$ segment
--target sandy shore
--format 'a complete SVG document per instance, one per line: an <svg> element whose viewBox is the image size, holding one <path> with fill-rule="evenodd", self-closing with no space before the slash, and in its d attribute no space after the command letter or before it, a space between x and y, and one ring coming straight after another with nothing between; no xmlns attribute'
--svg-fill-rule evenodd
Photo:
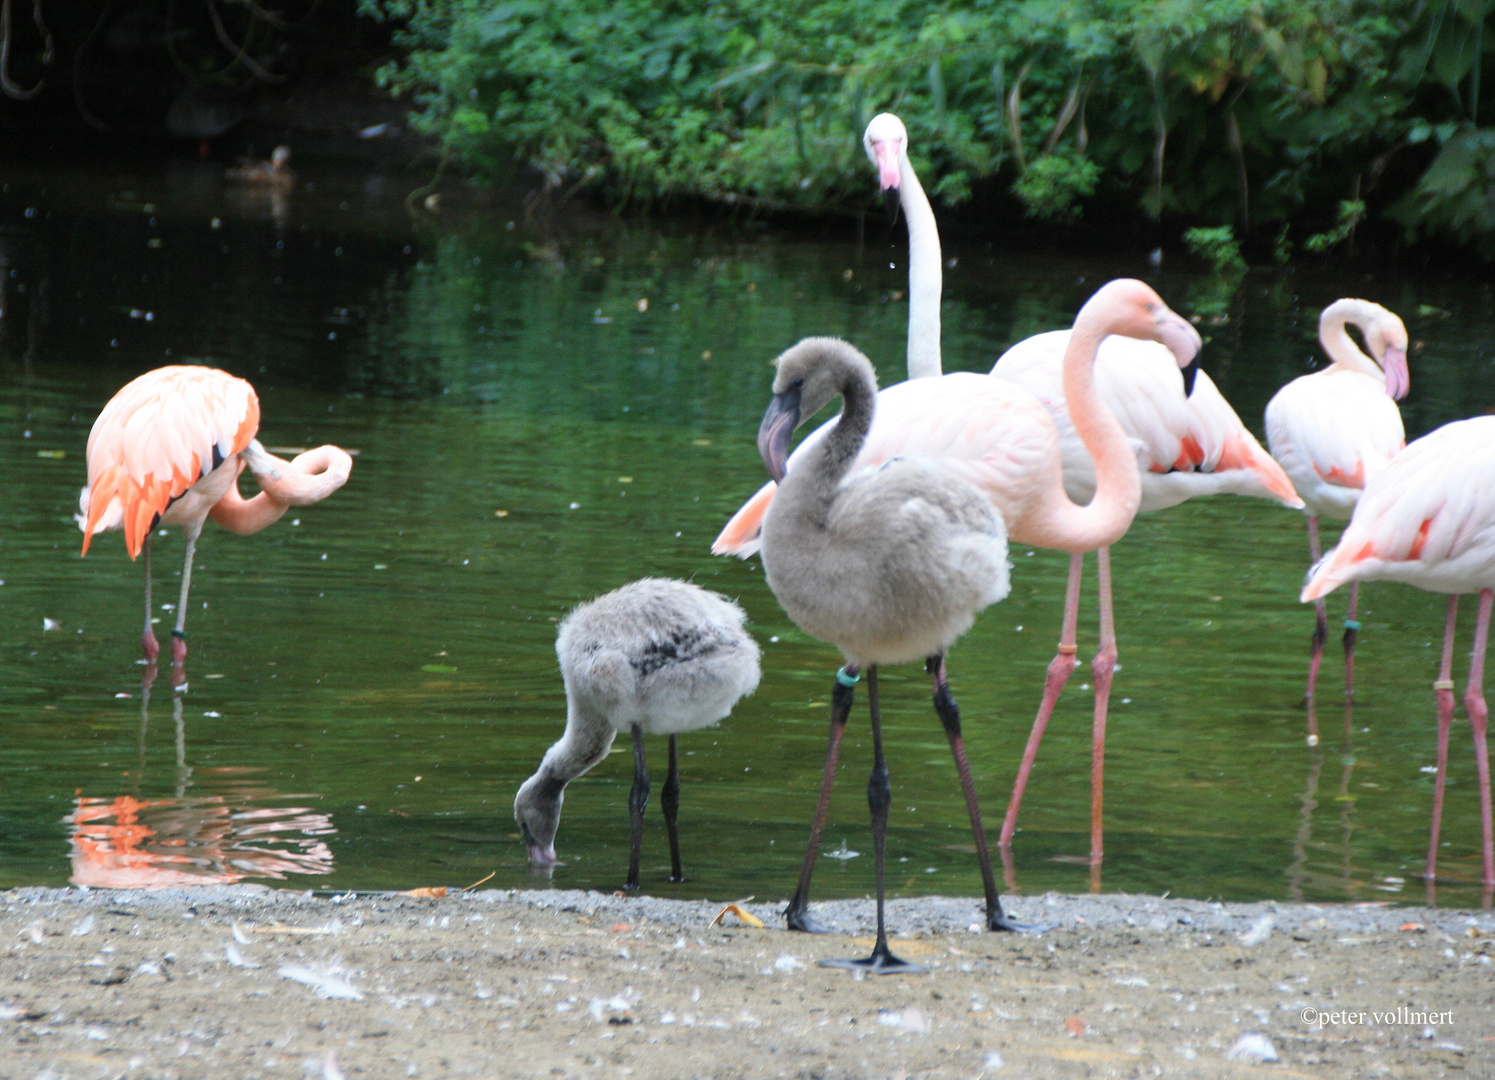
<svg viewBox="0 0 1495 1080"><path fill-rule="evenodd" d="M837 932L814 936L784 932L777 902L745 905L767 928L712 920L723 905L554 891L482 891L435 899L388 895L323 898L253 886L148 892L22 889L0 894L0 1076L7 1080L132 1077L794 1077L1218 1077L1254 1075L1424 1078L1495 1077L1495 917L1488 912L1327 905L1223 904L1129 896L1012 898L1012 917L1054 927L1039 936L977 933L978 903L969 899L898 900L889 907L895 952L928 968L924 974L864 978L816 966L819 959L864 954L872 942L870 901L817 903L815 912Z"/></svg>

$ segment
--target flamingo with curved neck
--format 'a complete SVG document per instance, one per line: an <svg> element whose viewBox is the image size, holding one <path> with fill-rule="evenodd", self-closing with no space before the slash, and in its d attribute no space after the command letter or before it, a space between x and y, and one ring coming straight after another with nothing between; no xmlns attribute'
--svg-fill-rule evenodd
<svg viewBox="0 0 1495 1080"><path fill-rule="evenodd" d="M1366 485L1405 447L1405 431L1396 402L1408 393L1407 332L1400 318L1379 304L1358 298L1343 298L1324 308L1319 321L1319 341L1332 362L1327 368L1289 381L1269 402L1265 415L1269 447L1304 498L1311 559L1316 565L1321 555L1319 517L1349 520ZM1315 624L1305 698L1308 714L1308 744L1319 742L1313 698L1328 633L1326 604L1320 597L1315 600ZM1344 635L1346 700L1352 695L1354 656L1358 630L1358 580L1351 583ZM1371 356L1360 349L1346 331L1351 323L1362 332Z"/></svg>
<svg viewBox="0 0 1495 1080"><path fill-rule="evenodd" d="M322 446L287 462L266 452L255 438L260 418L258 398L250 383L222 371L194 365L173 365L151 371L129 382L107 403L92 427L87 446L88 485L81 491L78 523L84 534L82 550L86 555L95 532L122 528L130 557L144 554L145 614L142 642L146 662L154 664L160 649L152 627L151 582L151 534L158 524L180 525L185 540L184 565L171 647L177 679L181 677L186 654L185 620L196 542L208 517L241 536L261 530L276 521L289 506L309 505L333 493L349 478L352 462L348 454L335 446ZM263 491L247 501L237 492L238 475L248 465Z"/></svg>

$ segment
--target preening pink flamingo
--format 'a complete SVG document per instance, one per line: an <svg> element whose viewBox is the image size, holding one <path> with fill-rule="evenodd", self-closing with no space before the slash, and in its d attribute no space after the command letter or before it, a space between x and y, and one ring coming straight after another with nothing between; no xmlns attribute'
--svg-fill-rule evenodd
<svg viewBox="0 0 1495 1080"><path fill-rule="evenodd" d="M1325 369L1290 381L1269 402L1265 415L1269 447L1304 499L1312 563L1321 558L1318 518L1349 519L1365 486L1406 444L1403 424L1396 402L1408 393L1407 334L1401 319L1379 304L1347 297L1326 307L1320 317L1319 338L1332 363ZM1309 746L1318 743L1317 723L1312 704L1328 631L1326 605L1321 599L1315 602L1316 620L1305 699L1308 706ZM1352 694L1354 651L1357 634L1358 581L1352 583L1344 633L1346 699ZM1361 330L1372 355L1367 357L1345 331L1351 322Z"/></svg>
<svg viewBox="0 0 1495 1080"><path fill-rule="evenodd" d="M1095 496L1087 505L1078 505L1066 494L1061 467L1060 437L1049 409L1029 391L1010 381L965 371L900 383L879 392L875 419L854 468L874 467L894 457L932 457L954 475L977 485L1002 515L1012 542L1077 553L1108 546L1125 534L1141 502L1141 481L1136 453L1128 437L1098 391L1093 371L1101 341L1111 334L1150 339L1168 346L1177 368L1191 364L1201 344L1195 328L1170 310L1147 284L1126 278L1105 284L1079 311L1064 354L1061 383L1075 430L1095 463ZM770 482L736 513L713 544L712 552L747 557L759 549L762 520L776 490ZM1101 650L1095 663L1096 745L1103 746L1105 717L1116 656L1107 590L1103 590ZM787 462L790 473L834 425L827 423L806 438ZM1092 799L1092 850L1099 856L1101 831L1098 783Z"/></svg>
<svg viewBox="0 0 1495 1080"><path fill-rule="evenodd" d="M1134 444L1142 471L1140 513L1171 508L1191 498L1224 493L1267 498L1299 510L1304 506L1283 470L1258 443L1206 373L1194 368L1182 373L1172 353L1154 342L1111 336L1101 343L1095 367L1098 391ZM1055 331L1029 337L1007 350L992 369L993 376L1014 381L1029 390L1049 408L1059 433L1065 488L1075 502L1089 501L1096 489L1095 466L1070 417L1062 382L1063 357L1071 332ZM1011 842L1025 789L1045 728L1067 679L1076 667L1078 608L1084 555L1076 551L1071 557L1060 646L1046 677L1044 695L1020 765L1000 837L1002 845ZM1108 547L1096 549L1102 618L1101 641L1092 669L1116 664ZM1098 702L1092 749L1092 857L1098 859L1102 852L1101 817L1103 797L1104 715Z"/></svg>
<svg viewBox="0 0 1495 1080"><path fill-rule="evenodd" d="M1437 767L1430 838L1424 875L1431 881L1435 875L1446 773L1449 731L1454 710L1452 656L1459 594L1478 591L1480 598L1470 671L1464 701L1471 725L1480 793L1483 885L1495 888L1495 843L1492 839L1491 790L1487 742L1488 711L1483 690L1483 674L1492 608L1495 604L1495 485L1495 417L1481 417L1447 424L1406 447L1368 481L1337 546L1315 566L1301 595L1302 602L1317 601L1340 585L1365 580L1390 580L1449 594L1441 666L1434 686L1438 721Z"/></svg>
<svg viewBox="0 0 1495 1080"><path fill-rule="evenodd" d="M347 479L353 462L347 453L332 445L312 449L287 462L266 452L256 439L260 414L257 396L248 382L216 369L179 365L153 370L127 384L106 405L93 426L87 446L88 486L81 491L78 521L84 535L82 552L86 555L95 532L122 528L131 559L144 552L145 610L143 645L146 660L155 661L160 649L151 624L151 533L158 524L179 525L186 543L180 594L172 636L172 659L179 667L186 658L185 619L196 542L208 517L240 536L257 532L280 518L287 508L317 502L336 491ZM248 501L240 497L235 480L247 464L263 491Z"/></svg>

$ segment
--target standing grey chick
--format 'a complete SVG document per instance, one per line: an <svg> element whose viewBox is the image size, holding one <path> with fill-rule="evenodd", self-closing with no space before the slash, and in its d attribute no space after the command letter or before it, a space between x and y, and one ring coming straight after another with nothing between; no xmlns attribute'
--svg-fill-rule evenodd
<svg viewBox="0 0 1495 1080"><path fill-rule="evenodd" d="M638 889L643 817L649 790L643 743L644 733L669 735L669 765L661 797L671 849L672 881L683 881L677 827L679 792L677 733L711 725L727 716L737 701L757 688L760 677L759 646L742 627L746 616L734 602L692 584L663 578L645 578L575 608L559 625L556 650L567 693L568 713L565 733L546 753L537 771L518 789L514 813L533 863L552 866L557 860L554 846L565 786L604 758L620 730L633 733L635 776L629 802L632 824L628 890Z"/></svg>

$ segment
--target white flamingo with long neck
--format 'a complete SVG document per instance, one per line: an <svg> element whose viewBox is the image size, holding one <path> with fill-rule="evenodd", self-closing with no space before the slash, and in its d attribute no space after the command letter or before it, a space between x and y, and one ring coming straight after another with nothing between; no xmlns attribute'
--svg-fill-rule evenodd
<svg viewBox="0 0 1495 1080"><path fill-rule="evenodd" d="M1101 342L1095 367L1098 392L1136 446L1142 471L1140 512L1165 509L1191 498L1227 492L1272 499L1294 508L1303 506L1282 470L1260 446L1207 375L1192 364L1181 372L1172 354L1156 342L1113 336ZM909 271L908 378L939 375L942 257L936 220L907 156L908 137L903 123L893 114L879 114L869 125L863 140L886 198L895 189L909 227ZM1058 430L1066 492L1078 503L1090 502L1097 489L1096 468L1090 451L1071 418L1063 383L1063 367L1070 331L1060 330L1032 336L1007 350L990 373L1020 384L1048 407ZM1046 679L1044 695L1018 773L1000 837L1004 846L1011 842L1022 797L1047 721L1076 662L1078 610L1084 553L1072 551L1061 644ZM1111 610L1109 546L1096 548L1104 624ZM1098 825L1092 835L1092 856L1100 857L1102 841ZM1097 651L1095 666L1115 663L1104 646ZM1103 768L1092 762L1097 801ZM1115 636L1103 624L1102 640Z"/></svg>
<svg viewBox="0 0 1495 1080"><path fill-rule="evenodd" d="M1265 416L1269 446L1305 501L1311 560L1315 564L1321 556L1319 517L1348 521L1365 487L1405 446L1404 426L1396 403L1408 392L1407 331L1399 317L1377 303L1345 297L1324 308L1319 321L1319 340L1332 363L1321 371L1296 378L1281 388L1268 404ZM1310 746L1319 742L1313 700L1328 631L1326 604L1321 598L1315 601L1316 618L1306 691ZM1358 581L1351 582L1344 636L1346 700L1352 695L1355 644L1358 636ZM1371 354L1367 357L1345 330L1351 323L1361 330Z"/></svg>

